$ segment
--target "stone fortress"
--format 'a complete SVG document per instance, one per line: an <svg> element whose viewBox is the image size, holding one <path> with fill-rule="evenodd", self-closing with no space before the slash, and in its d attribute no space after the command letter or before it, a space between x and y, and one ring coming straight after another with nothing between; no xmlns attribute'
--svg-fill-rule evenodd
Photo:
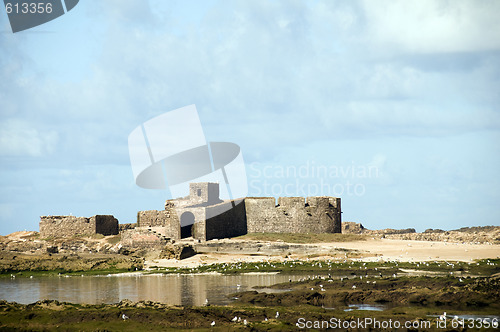
<svg viewBox="0 0 500 332"><path fill-rule="evenodd" d="M190 183L189 196L167 200L163 210L138 211L136 224L118 224L118 220L112 216L97 215L89 218L69 216L42 216L40 222L40 234L41 238L99 234L106 235L114 235L121 234L121 241L126 245L138 245L159 244L174 240L189 238L202 241L240 236L249 233L341 233L341 202L340 198L322 196L318 197L278 197L278 205L274 197L249 197L233 200L220 200L219 195L219 183Z"/></svg>

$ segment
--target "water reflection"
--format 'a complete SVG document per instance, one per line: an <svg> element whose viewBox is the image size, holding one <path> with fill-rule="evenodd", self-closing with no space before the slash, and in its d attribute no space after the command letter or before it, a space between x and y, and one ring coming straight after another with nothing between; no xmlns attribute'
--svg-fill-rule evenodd
<svg viewBox="0 0 500 332"><path fill-rule="evenodd" d="M387 309L388 307L387 305L369 304L350 304L348 308L343 311L363 310L372 311L383 311Z"/></svg>
<svg viewBox="0 0 500 332"><path fill-rule="evenodd" d="M256 286L268 286L278 283L298 280L304 276L269 274L218 275L214 274L192 275L125 275L91 276L51 277L30 278L0 279L0 299L26 304L45 299L77 303L97 304L102 303L115 303L127 298L133 301L150 300L175 305L204 305L208 299L209 304L221 305L228 304L231 300L228 295L236 292L251 290Z"/></svg>

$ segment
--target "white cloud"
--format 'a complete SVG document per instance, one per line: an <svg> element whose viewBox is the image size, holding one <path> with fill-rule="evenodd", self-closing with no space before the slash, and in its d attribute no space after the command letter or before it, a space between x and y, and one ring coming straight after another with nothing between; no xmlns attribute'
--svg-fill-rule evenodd
<svg viewBox="0 0 500 332"><path fill-rule="evenodd" d="M441 0L377 1L364 0L363 4L369 27L370 36L381 47L395 48L401 51L423 53L450 52L474 52L500 49L500 21L497 16L500 11L500 1L485 1L457 0L453 1Z"/></svg>
<svg viewBox="0 0 500 332"><path fill-rule="evenodd" d="M50 155L54 150L58 141L58 134L54 131L41 131L36 128L29 122L22 120L9 120L0 124L0 156L14 156L18 157L22 156L39 157L46 154Z"/></svg>

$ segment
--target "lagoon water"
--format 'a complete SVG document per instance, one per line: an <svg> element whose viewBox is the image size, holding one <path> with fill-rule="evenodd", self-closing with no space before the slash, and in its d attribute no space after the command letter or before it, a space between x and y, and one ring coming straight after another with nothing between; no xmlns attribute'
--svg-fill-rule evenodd
<svg viewBox="0 0 500 332"><path fill-rule="evenodd" d="M204 305L207 299L209 304L220 305L229 304L232 300L229 295L237 292L251 290L256 286L268 286L278 283L299 280L305 276L262 273L256 274L251 273L236 275L202 274L154 274L150 275L130 274L99 276L72 276L21 278L0 278L0 299L10 301L27 304L46 299L66 302L94 304L107 303L116 303L124 299L135 301L150 300L175 305ZM264 289L263 291L277 291Z"/></svg>

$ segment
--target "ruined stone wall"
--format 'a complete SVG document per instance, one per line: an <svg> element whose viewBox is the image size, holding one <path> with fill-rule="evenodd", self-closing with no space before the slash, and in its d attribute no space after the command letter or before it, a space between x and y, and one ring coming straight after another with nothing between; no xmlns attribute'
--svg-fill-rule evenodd
<svg viewBox="0 0 500 332"><path fill-rule="evenodd" d="M228 238L243 235L247 233L246 213L245 206L245 201L243 199L234 202L235 206L227 207L233 203L229 202L224 203L211 207L207 208L207 215L212 215L213 217L206 220L204 224L205 226L205 240L209 240L217 238ZM224 211L226 212L219 212Z"/></svg>
<svg viewBox="0 0 500 332"><path fill-rule="evenodd" d="M111 215L97 215L91 218L95 218L96 229L95 230L97 234L101 234L106 236L119 234L119 229L118 220Z"/></svg>
<svg viewBox="0 0 500 332"><path fill-rule="evenodd" d="M133 229L124 230L121 234L121 242L124 246L128 247L153 248L162 248L167 242L161 235L150 230L145 228L137 228Z"/></svg>
<svg viewBox="0 0 500 332"><path fill-rule="evenodd" d="M41 216L39 225L40 229L40 235L42 238L55 237L69 237L83 235L92 235L96 234L109 235L115 235L119 233L118 220L111 215L97 215L89 218L85 217L67 216Z"/></svg>
<svg viewBox="0 0 500 332"><path fill-rule="evenodd" d="M342 233L342 221L341 202L341 198L333 197L329 197L329 201L331 206L333 207L334 211L332 212L334 217L334 229L333 233Z"/></svg>
<svg viewBox="0 0 500 332"><path fill-rule="evenodd" d="M180 223L177 214L173 208L161 211L155 210L139 211L137 215L137 227L146 227L158 229L163 235L172 239L176 239L180 238Z"/></svg>
<svg viewBox="0 0 500 332"><path fill-rule="evenodd" d="M340 198L326 197L308 197L307 201L302 197L280 197L276 206L275 201L272 197L270 198L245 198L245 204L248 233L340 233L341 229Z"/></svg>
<svg viewBox="0 0 500 332"><path fill-rule="evenodd" d="M41 216L39 225L40 229L40 238L59 237L71 237L77 235L91 235L96 234L96 223L95 217L88 218L84 217L68 216Z"/></svg>

